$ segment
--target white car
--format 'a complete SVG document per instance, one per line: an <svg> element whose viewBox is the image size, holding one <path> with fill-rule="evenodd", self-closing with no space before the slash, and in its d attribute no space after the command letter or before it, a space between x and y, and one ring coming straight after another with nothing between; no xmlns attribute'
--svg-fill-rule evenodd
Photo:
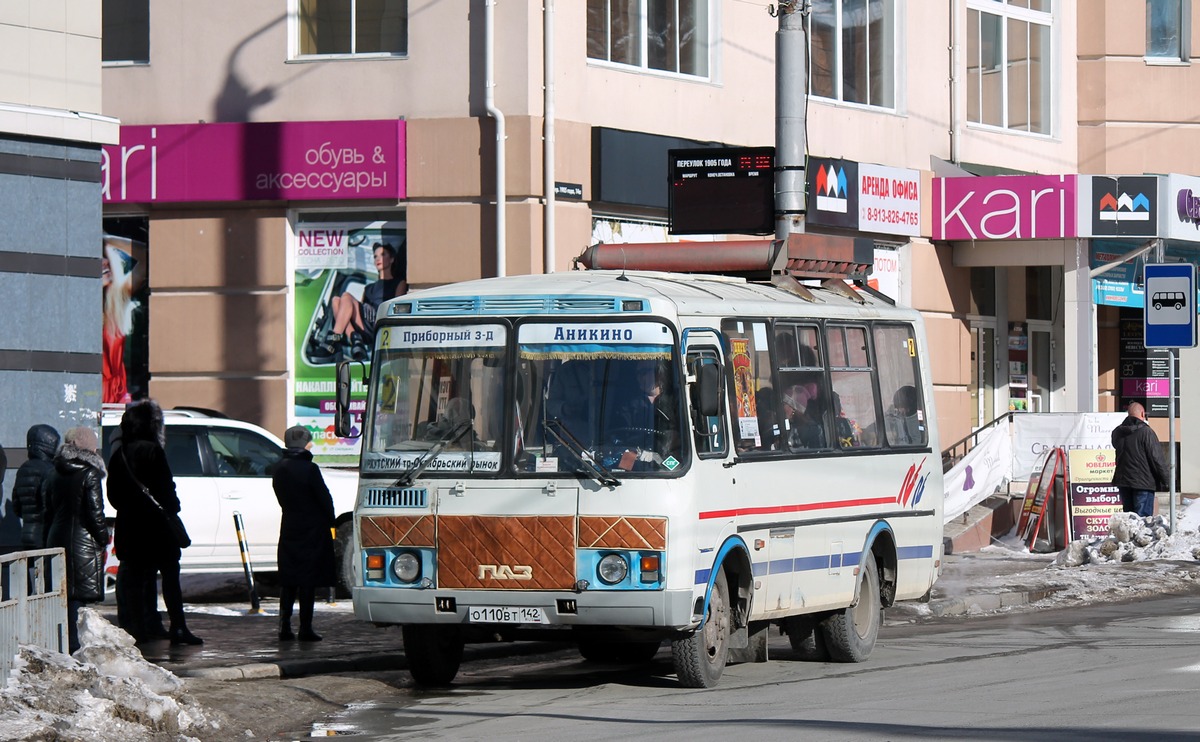
<svg viewBox="0 0 1200 742"><path fill-rule="evenodd" d="M193 543L182 552L181 571L185 573L242 573L243 567L233 513L241 513L252 566L255 571L276 572L281 510L272 488L272 474L284 447L280 439L263 428L206 410L179 408L163 411L166 434L166 453L181 504L181 516ZM332 495L337 521L335 551L339 572L339 589L347 596L352 583L353 550L345 547L352 542L352 516L358 484L357 470L322 466L322 475ZM102 419L102 454L108 462L112 435L119 427L122 409L105 410ZM111 556L105 571L110 590L115 572L115 561ZM116 513L105 497L106 518L115 518Z"/></svg>

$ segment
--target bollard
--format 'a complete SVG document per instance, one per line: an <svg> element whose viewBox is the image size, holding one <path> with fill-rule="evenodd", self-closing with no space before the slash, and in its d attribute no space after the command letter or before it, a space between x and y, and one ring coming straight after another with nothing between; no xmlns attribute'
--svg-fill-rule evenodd
<svg viewBox="0 0 1200 742"><path fill-rule="evenodd" d="M254 583L253 574L248 544L244 531L244 525L241 513L236 510L233 514L234 522L251 604L249 614L258 614L262 613L259 596Z"/></svg>
<svg viewBox="0 0 1200 742"><path fill-rule="evenodd" d="M326 603L329 605L336 605L336 586L329 586L328 595ZM336 527L330 527L331 535L336 545L337 538Z"/></svg>

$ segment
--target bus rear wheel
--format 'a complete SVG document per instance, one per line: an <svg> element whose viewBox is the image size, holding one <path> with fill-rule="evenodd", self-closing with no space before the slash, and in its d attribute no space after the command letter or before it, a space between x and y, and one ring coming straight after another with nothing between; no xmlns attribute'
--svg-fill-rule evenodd
<svg viewBox="0 0 1200 742"><path fill-rule="evenodd" d="M821 628L830 657L837 662L862 662L868 659L876 642L882 622L882 607L878 569L874 557L868 554L864 565L856 602L848 608L835 612L821 623Z"/></svg>
<svg viewBox="0 0 1200 742"><path fill-rule="evenodd" d="M681 686L693 688L711 688L717 685L727 661L731 628L731 609L728 585L724 570L719 570L710 595L704 622L701 627L687 637L672 642L673 663Z"/></svg>
<svg viewBox="0 0 1200 742"><path fill-rule="evenodd" d="M464 643L457 626L423 625L403 625L402 630L403 642L410 673L417 684L424 686L448 686L456 676L461 664Z"/></svg>

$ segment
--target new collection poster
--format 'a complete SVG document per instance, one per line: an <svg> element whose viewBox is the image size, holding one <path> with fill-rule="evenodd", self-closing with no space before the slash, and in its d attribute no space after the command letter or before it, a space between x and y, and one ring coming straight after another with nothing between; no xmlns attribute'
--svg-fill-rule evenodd
<svg viewBox="0 0 1200 742"><path fill-rule="evenodd" d="M334 434L335 366L339 360L351 360L353 430L360 433L367 389L363 382L369 374L375 337L376 315L382 303L407 292L407 252L405 223L396 221L301 222L297 225L294 246L294 422L309 429L314 441L313 454L319 460L332 463L351 463L358 459L360 438L339 438Z"/></svg>
<svg viewBox="0 0 1200 742"><path fill-rule="evenodd" d="M101 249L103 359L102 364L102 402L108 404L124 404L149 397L149 343L148 226L145 218L105 218Z"/></svg>

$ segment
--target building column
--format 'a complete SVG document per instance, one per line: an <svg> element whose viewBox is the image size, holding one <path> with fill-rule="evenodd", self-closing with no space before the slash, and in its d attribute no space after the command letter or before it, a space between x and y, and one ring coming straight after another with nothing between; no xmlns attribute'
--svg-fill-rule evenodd
<svg viewBox="0 0 1200 742"><path fill-rule="evenodd" d="M1063 281L1065 361L1063 372L1065 411L1096 412L1098 401L1098 371L1095 311L1091 283L1088 239L1063 240Z"/></svg>

